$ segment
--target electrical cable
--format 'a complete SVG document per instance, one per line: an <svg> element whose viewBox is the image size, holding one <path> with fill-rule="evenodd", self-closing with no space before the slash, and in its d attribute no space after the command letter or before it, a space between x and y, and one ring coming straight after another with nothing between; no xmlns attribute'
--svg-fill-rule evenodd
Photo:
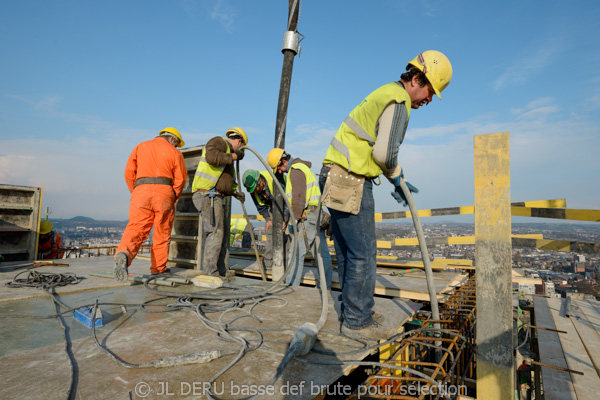
<svg viewBox="0 0 600 400"><path fill-rule="evenodd" d="M21 288L25 287L30 288L45 289L60 286L65 286L73 284L77 284L82 281L85 277L78 276L73 273L66 273L62 274L56 273L43 273L36 271L24 271L17 274L13 279L14 280L5 283L6 286L14 288ZM26 273L28 274L26 278L20 278L18 277Z"/></svg>
<svg viewBox="0 0 600 400"><path fill-rule="evenodd" d="M320 285L321 301L321 314L317 323L306 322L301 327L297 329L290 343L287 351L276 370L276 373L272 380L273 384L283 372L288 363L298 355L306 355L312 350L317 338L318 333L326 321L328 310L328 297L329 295L321 252L320 233L321 235L320 221L322 210L322 197L321 195L315 212L317 212L316 229L313 247L312 251L317 262L320 277L319 281ZM307 247L306 251L310 250Z"/></svg>
<svg viewBox="0 0 600 400"><path fill-rule="evenodd" d="M129 363L121 359L114 353L99 342L96 334L95 323L95 318L92 318L92 332L94 340L98 348L108 355L110 359L127 368L135 369L152 367L157 368L161 368L184 365L202 363L207 363L213 360L229 355L234 354L234 352L222 350L208 350L182 355L165 357L160 359L149 362L137 364ZM96 315L98 304L97 300L93 308L92 315Z"/></svg>
<svg viewBox="0 0 600 400"><path fill-rule="evenodd" d="M63 319L62 314L56 317L61 327L63 332L63 336L65 344L64 349L67 356L69 362L70 374L70 381L69 388L67 394L67 399L69 400L74 399L74 394L76 389L75 384L76 380L75 373L76 368L75 365L75 358L72 352L71 343L69 339L68 331L65 323ZM45 289L51 296L54 305L58 311L62 304L56 300L55 296L54 287L51 288L52 292L49 291L49 289Z"/></svg>
<svg viewBox="0 0 600 400"><path fill-rule="evenodd" d="M74 398L74 393L76 389L76 373L75 358L72 352L71 343L69 339L68 330L61 313L58 312L63 305L56 297L55 287L78 283L85 278L69 273L65 274L43 273L31 270L26 278L18 278L19 276L28 271L24 271L16 275L12 281L5 283L6 286L14 288L35 288L44 290L50 297L57 312L54 317L62 328L65 347L64 348L69 364L70 374L70 380L69 387L67 391L67 399L70 400Z"/></svg>

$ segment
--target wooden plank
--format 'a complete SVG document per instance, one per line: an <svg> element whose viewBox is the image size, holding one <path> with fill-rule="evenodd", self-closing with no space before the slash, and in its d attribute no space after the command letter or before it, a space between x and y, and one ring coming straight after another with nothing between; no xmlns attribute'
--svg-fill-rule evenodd
<svg viewBox="0 0 600 400"><path fill-rule="evenodd" d="M596 400L598 397L597 391L600 386L600 380L595 370L580 338L573 322L574 317L570 318L559 317L561 299L553 298L547 299L550 306L550 311L554 320L557 329L568 332L559 336L568 367L570 369L582 372L585 375L570 374L574 389L578 400Z"/></svg>
<svg viewBox="0 0 600 400"><path fill-rule="evenodd" d="M575 390L571 381L570 373L561 371L551 368L541 366L542 379L545 398L547 400L576 400ZM540 329L537 330L539 353L539 362L563 368L568 368L567 362L560 341L559 333ZM551 314L547 298L538 297L534 297L535 326L538 326L551 329L557 329Z"/></svg>
<svg viewBox="0 0 600 400"><path fill-rule="evenodd" d="M430 301L429 297L427 285L423 270L413 272L415 273L410 276L402 276L378 275L376 281L375 294L381 296L387 296L418 301ZM437 297L439 302L444 302L456 287L467 281L468 275L452 272L437 272L434 274ZM260 277L260 273L256 267L256 263L249 264L246 260L236 265L231 265L232 270L235 270L236 275L252 277ZM309 285L315 285L316 281L315 276L316 268L308 264L305 264L302 280L302 284ZM340 289L338 276L335 270L332 276L332 289ZM267 277L271 279L270 271L267 271Z"/></svg>
<svg viewBox="0 0 600 400"><path fill-rule="evenodd" d="M594 303L599 304L595 301L591 300L582 300L578 301L578 305L581 309L585 316L596 331L600 334L600 308L594 307Z"/></svg>
<svg viewBox="0 0 600 400"><path fill-rule="evenodd" d="M593 368L595 369L599 379L597 388L600 388L600 372L598 368L600 364L600 316L595 309L592 308L586 300L574 300L571 309L571 321L575 327L589 357Z"/></svg>
<svg viewBox="0 0 600 400"><path fill-rule="evenodd" d="M595 300L588 300L588 304L594 309L596 310L596 312L600 313L600 302L599 302Z"/></svg>

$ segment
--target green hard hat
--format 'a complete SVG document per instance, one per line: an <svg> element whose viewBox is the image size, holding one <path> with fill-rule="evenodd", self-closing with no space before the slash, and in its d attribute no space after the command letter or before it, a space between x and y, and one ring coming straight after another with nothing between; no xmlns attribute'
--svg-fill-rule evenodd
<svg viewBox="0 0 600 400"><path fill-rule="evenodd" d="M260 177L260 173L256 170L250 169L246 171L245 170L244 176L243 174L242 181L244 186L247 190L250 194L251 193L255 190L257 184L258 184Z"/></svg>

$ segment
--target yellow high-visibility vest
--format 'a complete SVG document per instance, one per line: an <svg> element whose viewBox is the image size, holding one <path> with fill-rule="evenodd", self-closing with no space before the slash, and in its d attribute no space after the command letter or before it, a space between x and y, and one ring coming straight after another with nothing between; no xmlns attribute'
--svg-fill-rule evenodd
<svg viewBox="0 0 600 400"><path fill-rule="evenodd" d="M199 190L197 189L209 190L215 187L224 170L225 166L214 166L206 162L205 153L206 155L206 147L202 151L200 159L194 178L192 186L192 192ZM223 137L222 138L227 144L226 154L230 154L229 141Z"/></svg>
<svg viewBox="0 0 600 400"><path fill-rule="evenodd" d="M296 169L302 171L306 178L306 201L304 206L305 210L307 207L312 205L317 206L319 202L321 194L316 178L314 174L309 167L302 163L298 162L290 166L290 174L292 169ZM292 202L292 181L289 177L286 187L286 195L289 201ZM301 216L297 216L298 219Z"/></svg>
<svg viewBox="0 0 600 400"><path fill-rule="evenodd" d="M377 89L367 96L359 105L354 108L342 123L328 148L323 164L337 164L349 171L372 179L382 174L382 170L373 159L372 148L377 137L376 132L376 127L380 116L386 107L394 102L405 104L407 112L406 125L410 116L411 100L409 95L399 82L392 82Z"/></svg>

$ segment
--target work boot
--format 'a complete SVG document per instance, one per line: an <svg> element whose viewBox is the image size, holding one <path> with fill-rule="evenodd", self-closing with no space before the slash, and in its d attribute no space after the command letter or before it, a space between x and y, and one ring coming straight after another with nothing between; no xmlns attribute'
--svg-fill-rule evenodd
<svg viewBox="0 0 600 400"><path fill-rule="evenodd" d="M380 312L376 311L373 311L372 317L373 321L379 321L381 324L383 321L383 316ZM340 312L340 314L338 316L338 320L339 322L343 322L343 317Z"/></svg>
<svg viewBox="0 0 600 400"><path fill-rule="evenodd" d="M127 254L123 252L118 252L115 257L114 274L114 278L119 281L126 281L128 277L128 258Z"/></svg>
<svg viewBox="0 0 600 400"><path fill-rule="evenodd" d="M151 276L154 277L170 276L171 275L171 271L170 268L166 268L163 272L158 273L151 273Z"/></svg>
<svg viewBox="0 0 600 400"><path fill-rule="evenodd" d="M386 340L397 334L397 330L394 328L387 328L382 325L383 317L382 317L369 326L358 330L352 329L342 324L341 329L341 333L346 336L353 339L372 340Z"/></svg>
<svg viewBox="0 0 600 400"><path fill-rule="evenodd" d="M372 318L375 321L381 323L383 323L384 318L383 314L377 311L373 311Z"/></svg>

